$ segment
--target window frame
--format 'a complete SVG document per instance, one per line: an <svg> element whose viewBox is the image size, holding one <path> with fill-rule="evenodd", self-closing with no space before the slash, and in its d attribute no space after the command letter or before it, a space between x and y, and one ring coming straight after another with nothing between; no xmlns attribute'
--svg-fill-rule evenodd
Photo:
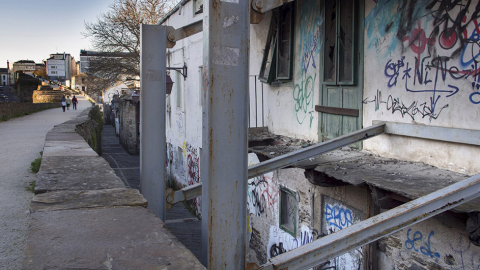
<svg viewBox="0 0 480 270"><path fill-rule="evenodd" d="M269 29L263 55L262 62L259 74L259 80L270 85L273 82L287 82L292 80L293 75L293 65L294 33L294 18L295 12L293 3L288 3L272 11L272 15ZM287 16L290 14L289 34L288 57L288 75L283 77L278 75L279 69L279 38L284 36L281 27L282 23L286 17L286 16L282 17L283 12L287 12ZM268 62L270 63L268 67Z"/></svg>
<svg viewBox="0 0 480 270"><path fill-rule="evenodd" d="M296 197L296 193L293 191L284 186L280 185L279 188L279 228L292 235L295 239L297 234L298 220L298 205ZM289 195L294 203L293 208L294 206L294 213L292 222L293 224L293 228L288 227L284 221L283 223L283 217L282 213L283 205L284 200L286 199L288 204L288 199Z"/></svg>
<svg viewBox="0 0 480 270"><path fill-rule="evenodd" d="M358 33L355 24L357 8L356 5L355 0L347 0L350 2L348 4L343 1L340 0L335 0L336 9L335 16L335 38L334 61L335 77L333 81L326 81L327 77L325 72L327 71L326 64L327 63L324 58L322 69L323 67L323 75L322 84L325 85L338 86L345 85L354 86L357 84L355 75L356 73L355 63L357 47L355 43L355 38ZM340 74L339 70L340 62L339 58L340 52L339 48L340 40L340 30L342 19L341 8L342 2L343 2L343 5L351 6L351 12L352 18L351 22L352 36L352 46L351 50L352 60L350 67L351 71L351 77L352 77L350 81L340 81ZM325 23L323 25L323 32L326 33L330 30L327 28L327 19L324 13ZM326 39L328 35L324 35L323 38L324 50L327 50L328 45ZM325 14L326 10L326 4L324 1L322 9ZM325 56L328 54L327 51L322 52Z"/></svg>

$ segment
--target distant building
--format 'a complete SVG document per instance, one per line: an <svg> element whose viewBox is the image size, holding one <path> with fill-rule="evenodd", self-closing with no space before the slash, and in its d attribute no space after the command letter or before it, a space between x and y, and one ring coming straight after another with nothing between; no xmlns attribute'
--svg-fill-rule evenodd
<svg viewBox="0 0 480 270"><path fill-rule="evenodd" d="M31 74L33 75L34 70L35 72L35 62L32 60L20 60L15 62L14 61L12 71L13 77L12 79L14 80L13 83L16 81L18 77L18 73L21 72L27 74Z"/></svg>
<svg viewBox="0 0 480 270"><path fill-rule="evenodd" d="M88 69L89 68L91 63L90 62L94 59L104 57L113 57L111 58L118 57L124 57L128 55L128 53L121 53L105 52L101 52L91 51L81 50L80 53L80 65L79 70L80 68L80 73L87 73Z"/></svg>
<svg viewBox="0 0 480 270"><path fill-rule="evenodd" d="M5 85L9 85L8 80L8 73L9 69L7 68L0 68L0 85L5 86Z"/></svg>
<svg viewBox="0 0 480 270"><path fill-rule="evenodd" d="M35 71L46 71L46 65L43 63L37 64L39 63L35 64Z"/></svg>
<svg viewBox="0 0 480 270"><path fill-rule="evenodd" d="M70 86L71 77L76 75L76 70L75 61L74 57L69 54L65 53L58 53L56 54L51 54L49 59L47 59L47 74L51 80L56 80L59 82L68 86Z"/></svg>

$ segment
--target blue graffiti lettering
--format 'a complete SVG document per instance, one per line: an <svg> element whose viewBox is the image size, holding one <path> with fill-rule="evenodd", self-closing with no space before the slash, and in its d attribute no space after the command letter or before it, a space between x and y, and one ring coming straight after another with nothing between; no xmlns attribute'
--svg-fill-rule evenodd
<svg viewBox="0 0 480 270"><path fill-rule="evenodd" d="M415 252L419 252L419 250L423 254L432 258L436 257L440 259L440 254L437 252L433 252L430 240L433 235L434 235L434 231L431 231L429 234L426 242L424 242L424 246L420 246L420 249L416 249L416 242L423 240L423 235L420 231L416 231L413 235L413 239L410 238L410 231L413 229L408 229L407 234L407 239L405 242L405 247L410 250L414 250Z"/></svg>
<svg viewBox="0 0 480 270"><path fill-rule="evenodd" d="M480 97L480 92L474 92L470 94L469 99L473 104L480 104L480 100L479 98L476 102L473 98L475 95L479 95Z"/></svg>
<svg viewBox="0 0 480 270"><path fill-rule="evenodd" d="M353 216L350 210L346 208L335 205L333 207L326 203L325 208L325 218L329 225L333 226L338 229L341 230L348 227L353 224Z"/></svg>

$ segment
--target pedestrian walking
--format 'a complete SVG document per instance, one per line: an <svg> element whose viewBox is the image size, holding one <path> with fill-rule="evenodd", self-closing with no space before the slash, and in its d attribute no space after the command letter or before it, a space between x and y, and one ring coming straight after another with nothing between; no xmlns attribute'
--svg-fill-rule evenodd
<svg viewBox="0 0 480 270"><path fill-rule="evenodd" d="M64 113L65 111L66 103L66 99L64 94L61 99L61 103L63 111Z"/></svg>
<svg viewBox="0 0 480 270"><path fill-rule="evenodd" d="M72 109L74 110L77 110L77 105L78 101L76 97L75 98L75 94L72 99L72 107L73 105Z"/></svg>
<svg viewBox="0 0 480 270"><path fill-rule="evenodd" d="M70 105L72 102L69 96L67 96L66 101L67 110L69 110Z"/></svg>

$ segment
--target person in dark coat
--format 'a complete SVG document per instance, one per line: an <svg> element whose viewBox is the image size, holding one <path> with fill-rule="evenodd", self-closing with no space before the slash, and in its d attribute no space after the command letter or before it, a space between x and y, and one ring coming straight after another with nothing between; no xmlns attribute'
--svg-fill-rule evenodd
<svg viewBox="0 0 480 270"><path fill-rule="evenodd" d="M77 105L78 101L76 97L75 98L75 94L72 99L72 108L73 110L77 110Z"/></svg>

